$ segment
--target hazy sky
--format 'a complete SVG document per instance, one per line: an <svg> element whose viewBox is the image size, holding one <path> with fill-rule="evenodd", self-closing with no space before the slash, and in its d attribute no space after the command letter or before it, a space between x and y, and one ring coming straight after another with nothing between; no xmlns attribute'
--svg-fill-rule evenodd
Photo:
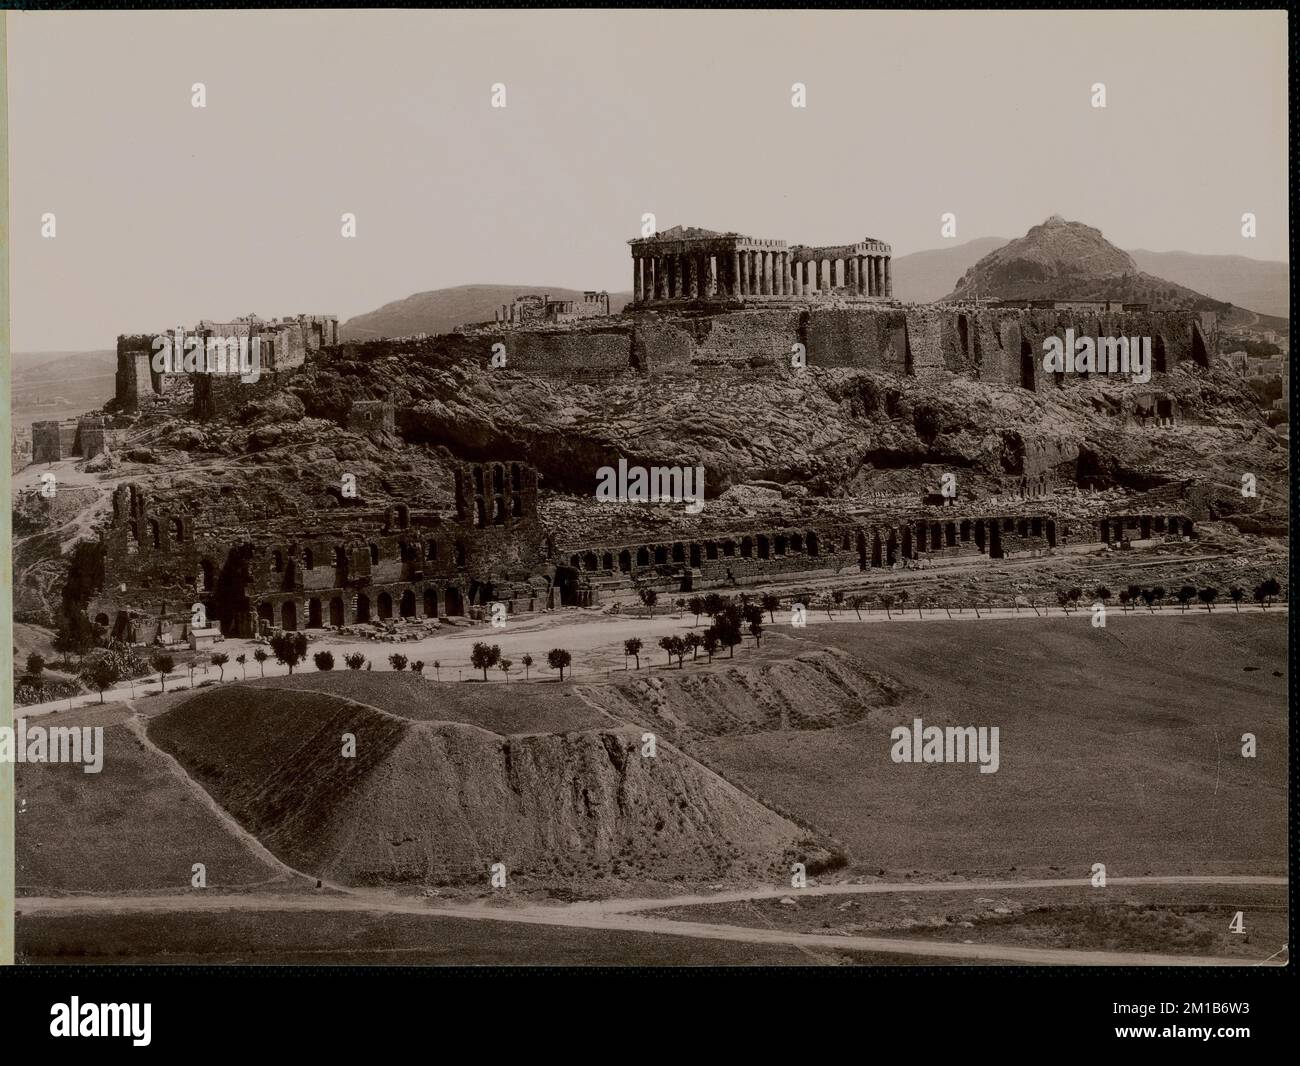
<svg viewBox="0 0 1300 1066"><path fill-rule="evenodd" d="M941 245L940 215L957 213L957 243L983 236L1018 236L1053 212L1097 226L1120 247L1287 258L1286 21L1281 13L426 12L226 12L8 13L13 343L15 350L111 348L117 335L250 313L336 312L342 319L418 291L479 281L629 290L629 238L638 237L641 217L808 243L843 243L870 236L891 242L897 255ZM1258 238L1240 237L1244 211L1258 215ZM357 214L357 239L339 236L343 212ZM791 83L807 84L807 108L791 107ZM56 213L57 238L40 237L42 213ZM192 83L206 83L207 109L191 107ZM1106 84L1107 108L1090 106L1092 83ZM490 107L491 86L505 83L506 108Z"/></svg>

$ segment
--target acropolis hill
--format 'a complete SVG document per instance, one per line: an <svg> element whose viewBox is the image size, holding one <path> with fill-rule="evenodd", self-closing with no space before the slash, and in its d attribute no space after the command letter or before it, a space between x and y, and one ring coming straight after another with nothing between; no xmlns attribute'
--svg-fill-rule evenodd
<svg viewBox="0 0 1300 1066"><path fill-rule="evenodd" d="M527 298L453 334L340 344L332 316L240 320L248 330L276 332L275 356L253 385L230 376L141 373L150 334L119 338L119 395L106 411L105 450L84 465L120 490L110 503L88 487L61 492L61 513L84 491L101 536L90 617L123 634L179 633L196 593L232 633L466 613L495 598L518 610L615 602L642 586L676 590L741 586L968 560L1030 558L1128 543L1173 544L1224 518L1243 534L1276 528L1285 516L1274 495L1245 502L1236 488L1243 468L1267 483L1285 478L1285 452L1231 373L1218 365L1215 315L1098 301L905 305L891 298L890 245L870 238L822 248L679 226L631 243L635 299L623 313L610 314L607 294L591 290L582 301ZM1043 340L1070 329L1083 336L1151 336L1154 376L1146 385L1100 375L1042 373ZM598 469L628 464L704 467L706 506L696 517L670 505L600 505L593 497ZM27 597L33 618L52 609L48 559L27 559L43 592ZM45 505L34 499L23 518L39 526ZM339 493L344 474L356 478L358 498ZM944 474L955 477L956 497L939 494Z"/></svg>

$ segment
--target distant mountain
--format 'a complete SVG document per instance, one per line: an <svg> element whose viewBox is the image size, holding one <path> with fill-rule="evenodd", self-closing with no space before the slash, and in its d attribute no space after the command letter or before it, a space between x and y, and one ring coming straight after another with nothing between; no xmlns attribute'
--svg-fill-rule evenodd
<svg viewBox="0 0 1300 1066"><path fill-rule="evenodd" d="M1008 243L1008 238L986 237L939 249L927 250L893 258L891 264L894 297L907 302L930 302L941 298L953 290L959 278L971 267L986 255Z"/></svg>
<svg viewBox="0 0 1300 1066"><path fill-rule="evenodd" d="M418 293L349 319L340 326L340 339L361 340L414 335L418 333L441 334L467 323L491 321L499 307L522 295L548 295L556 299L582 301L584 292L560 287L482 284L461 286ZM632 299L632 293L610 293L610 313L617 313Z"/></svg>
<svg viewBox="0 0 1300 1066"><path fill-rule="evenodd" d="M987 254L964 273L946 300L966 300L981 297L1044 299L1109 300L1146 303L1156 310L1191 309L1228 313L1233 306L1166 279L1141 271L1131 255L1107 241L1099 229L1053 216L1020 237Z"/></svg>
<svg viewBox="0 0 1300 1066"><path fill-rule="evenodd" d="M1184 252L1156 252L1134 249L1130 254L1139 269L1262 314L1290 318L1290 290L1289 263L1263 260L1233 255L1206 255Z"/></svg>
<svg viewBox="0 0 1300 1066"><path fill-rule="evenodd" d="M1136 271L1166 280L1176 285L1263 315L1290 318L1289 263L1237 256L1136 250L1128 252ZM964 274L984 256L1012 242L1004 238L980 238L958 245L896 257L892 263L895 296L905 301L926 302L938 300L956 289Z"/></svg>

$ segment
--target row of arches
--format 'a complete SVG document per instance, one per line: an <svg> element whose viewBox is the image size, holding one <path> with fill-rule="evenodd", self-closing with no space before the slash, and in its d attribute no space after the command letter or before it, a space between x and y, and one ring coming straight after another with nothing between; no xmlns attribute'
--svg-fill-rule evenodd
<svg viewBox="0 0 1300 1066"><path fill-rule="evenodd" d="M619 549L611 548L575 553L570 556L570 565L576 569L591 572L617 572L628 573L656 566L688 565L697 569L706 561L732 557L766 559L783 557L790 554L803 554L813 559L823 553L825 542L822 535L813 530L751 535L704 541L678 541L670 543L647 544ZM844 537L843 550L849 550L847 532Z"/></svg>
<svg viewBox="0 0 1300 1066"><path fill-rule="evenodd" d="M297 631L300 627L310 629L390 620L394 618L433 618L464 615L465 611L465 597L461 587L448 585L442 588L426 584L423 588L409 587L400 591L381 590L376 593L358 592L350 602L342 595L308 597L301 607L298 599L262 600L256 609L259 622L289 631Z"/></svg>

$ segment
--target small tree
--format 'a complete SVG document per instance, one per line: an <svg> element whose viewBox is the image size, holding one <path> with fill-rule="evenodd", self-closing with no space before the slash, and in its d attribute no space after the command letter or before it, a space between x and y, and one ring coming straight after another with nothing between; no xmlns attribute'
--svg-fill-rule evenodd
<svg viewBox="0 0 1300 1066"><path fill-rule="evenodd" d="M1150 613L1154 614L1154 604L1156 599L1155 588L1145 588L1141 590L1141 596L1144 602L1148 607Z"/></svg>
<svg viewBox="0 0 1300 1066"><path fill-rule="evenodd" d="M669 636L659 638L658 645L667 653L670 666L673 656L673 646L672 642L674 638Z"/></svg>
<svg viewBox="0 0 1300 1066"><path fill-rule="evenodd" d="M313 660L317 669L321 671L332 671L335 665L335 660L332 652L325 650L316 652L313 656Z"/></svg>
<svg viewBox="0 0 1300 1066"><path fill-rule="evenodd" d="M440 671L441 665L439 660L434 660L433 665L435 672L436 680L440 681Z"/></svg>
<svg viewBox="0 0 1300 1066"><path fill-rule="evenodd" d="M1107 586L1101 585L1094 590L1093 595L1095 600L1099 600L1104 604L1108 604L1113 595L1112 591Z"/></svg>
<svg viewBox="0 0 1300 1066"><path fill-rule="evenodd" d="M850 605L855 612L858 621L862 621L861 609L863 597L859 595L855 595L849 600Z"/></svg>
<svg viewBox="0 0 1300 1066"><path fill-rule="evenodd" d="M1270 578L1260 583L1255 592L1255 596L1263 609L1267 608L1274 598L1280 595L1281 589L1279 582L1274 578Z"/></svg>
<svg viewBox="0 0 1300 1066"><path fill-rule="evenodd" d="M100 697L99 703L104 703L103 692L121 680L121 670L116 661L108 654L93 653L82 665L81 677L98 690Z"/></svg>
<svg viewBox="0 0 1300 1066"><path fill-rule="evenodd" d="M887 616L887 620L892 620L891 609L894 603L894 596L889 593L884 593L879 596L880 601L886 612Z"/></svg>
<svg viewBox="0 0 1300 1066"><path fill-rule="evenodd" d="M501 658L497 664L498 667L502 672L505 677L506 684L508 684L509 676L509 672L513 665L513 662L507 658Z"/></svg>
<svg viewBox="0 0 1300 1066"><path fill-rule="evenodd" d="M1234 585L1229 588L1229 596L1233 603L1235 611L1239 613L1239 606L1245 595L1245 590L1240 586Z"/></svg>
<svg viewBox="0 0 1300 1066"><path fill-rule="evenodd" d="M405 670L409 661L406 656L399 653L392 653L388 659L390 665L394 670L400 672Z"/></svg>
<svg viewBox="0 0 1300 1066"><path fill-rule="evenodd" d="M365 654L358 652L344 654L344 661L349 670L355 671L360 670L366 661Z"/></svg>
<svg viewBox="0 0 1300 1066"><path fill-rule="evenodd" d="M224 667L229 661L229 655L224 652L216 652L211 655L210 660L211 664L218 666L219 672L219 682L224 682Z"/></svg>
<svg viewBox="0 0 1300 1066"><path fill-rule="evenodd" d="M1211 587L1205 587L1198 590L1197 596L1206 607L1208 612L1212 612L1214 602L1217 598L1218 594L1217 588Z"/></svg>
<svg viewBox="0 0 1300 1066"><path fill-rule="evenodd" d="M636 664L636 669L639 669L639 653L643 647L643 641L639 638L633 637L625 640L624 643L625 667L626 667L626 658L630 656L634 657Z"/></svg>
<svg viewBox="0 0 1300 1066"><path fill-rule="evenodd" d="M270 657L268 653L263 649L259 647L254 651L253 655L254 659L258 664L261 672L261 676L264 677L264 664Z"/></svg>
<svg viewBox="0 0 1300 1066"><path fill-rule="evenodd" d="M638 593L643 604L649 608L651 618L653 618L654 612L654 608L658 599L658 594L656 590L649 588L642 588Z"/></svg>
<svg viewBox="0 0 1300 1066"><path fill-rule="evenodd" d="M775 625L774 612L780 603L779 597L771 592L762 594L761 605L764 610L768 611L771 624Z"/></svg>
<svg viewBox="0 0 1300 1066"><path fill-rule="evenodd" d="M247 655L242 653L237 656L235 661L240 665L245 682L247 675L246 673Z"/></svg>
<svg viewBox="0 0 1300 1066"><path fill-rule="evenodd" d="M548 665L553 669L558 669L560 673L560 680L563 681L564 677L564 670L571 665L572 658L570 653L566 650L557 648L551 650L547 656Z"/></svg>
<svg viewBox="0 0 1300 1066"><path fill-rule="evenodd" d="M704 609L706 614L712 617L722 610L727 601L724 597L717 593L707 593L704 598Z"/></svg>
<svg viewBox="0 0 1300 1066"><path fill-rule="evenodd" d="M698 595L692 595L687 602L687 608L695 617L695 623L698 627L699 621L699 617L704 609L704 601L702 597Z"/></svg>
<svg viewBox="0 0 1300 1066"><path fill-rule="evenodd" d="M671 656L675 656L679 664L679 669L684 668L684 657L687 647L685 641L680 636L674 636L670 638L669 652Z"/></svg>
<svg viewBox="0 0 1300 1066"><path fill-rule="evenodd" d="M756 619L749 621L749 631L754 638L756 643L756 647L761 646L761 636L763 628L763 624L761 620Z"/></svg>
<svg viewBox="0 0 1300 1066"><path fill-rule="evenodd" d="M705 629L701 637L701 645L711 663L713 658L719 647L719 638L715 627L711 626Z"/></svg>
<svg viewBox="0 0 1300 1066"><path fill-rule="evenodd" d="M167 676L171 674L175 667L175 660L170 654L160 653L153 657L153 666L160 676L160 682L162 690L165 694L165 684Z"/></svg>
<svg viewBox="0 0 1300 1066"><path fill-rule="evenodd" d="M1157 585L1151 590L1153 594L1155 604L1158 605L1163 602L1167 594L1167 590L1162 586Z"/></svg>
<svg viewBox="0 0 1300 1066"><path fill-rule="evenodd" d="M1058 589L1056 595L1058 602L1064 613L1068 615L1070 606L1072 602L1069 590L1065 589Z"/></svg>
<svg viewBox="0 0 1300 1066"><path fill-rule="evenodd" d="M693 662L697 657L698 651L702 643L702 639L698 633L693 631L688 633L684 639L685 646L691 651Z"/></svg>
<svg viewBox="0 0 1300 1066"><path fill-rule="evenodd" d="M26 661L26 673L37 687L42 686L42 674L46 665L44 657L37 653L33 652L28 655Z"/></svg>
<svg viewBox="0 0 1300 1066"><path fill-rule="evenodd" d="M526 681L529 680L529 670L534 661L532 655L525 653L521 658L521 662L525 669Z"/></svg>
<svg viewBox="0 0 1300 1066"><path fill-rule="evenodd" d="M425 664L422 660L417 660L412 662L410 668L413 673L422 675Z"/></svg>
<svg viewBox="0 0 1300 1066"><path fill-rule="evenodd" d="M270 646L277 661L287 666L291 676L295 666L305 658L307 653L307 639L304 633L281 633L271 638Z"/></svg>
<svg viewBox="0 0 1300 1066"><path fill-rule="evenodd" d="M1121 590L1118 597L1122 612L1127 613L1131 597L1128 590Z"/></svg>
<svg viewBox="0 0 1300 1066"><path fill-rule="evenodd" d="M1185 585L1180 587L1176 595L1178 600L1182 606L1184 613L1190 601L1196 596L1196 589L1190 585Z"/></svg>
<svg viewBox="0 0 1300 1066"><path fill-rule="evenodd" d="M483 674L483 681L487 681L487 670L499 662L501 655L500 647L496 645L489 645L484 642L476 642L472 647L471 661L473 666L481 670Z"/></svg>
<svg viewBox="0 0 1300 1066"><path fill-rule="evenodd" d="M686 606L686 600L680 597L674 600L674 605L678 612L678 618L680 619Z"/></svg>

